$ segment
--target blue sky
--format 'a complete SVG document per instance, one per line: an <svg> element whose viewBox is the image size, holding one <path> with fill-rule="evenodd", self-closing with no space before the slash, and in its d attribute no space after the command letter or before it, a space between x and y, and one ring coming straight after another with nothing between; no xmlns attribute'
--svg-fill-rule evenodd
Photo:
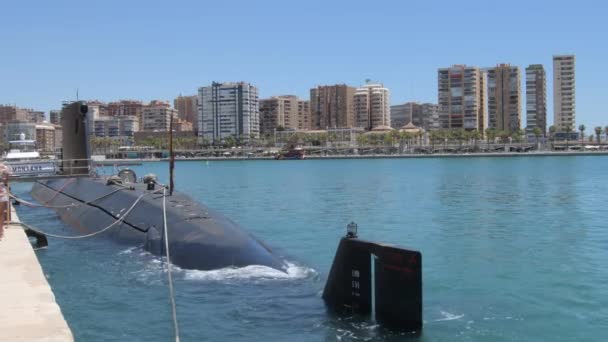
<svg viewBox="0 0 608 342"><path fill-rule="evenodd" d="M608 3L596 1L512 1L500 5L492 1L190 1L55 1L1 1L0 5L0 102L46 110L59 108L62 100L74 99L77 87L81 98L109 101L124 98L172 100L178 94L194 94L197 88L213 81L248 81L259 87L261 97L284 94L295 94L308 99L310 87L320 84L346 83L355 86L362 84L366 78L382 82L391 89L393 105L408 101L437 102L436 69L458 63L486 67L502 63L518 64L522 69L529 64L542 63L548 72L549 123L552 123L552 54L576 53L577 59L577 125L584 122L588 127L608 125L608 112L601 100L607 96L608 24ZM522 105L523 119L525 124L525 105Z"/></svg>

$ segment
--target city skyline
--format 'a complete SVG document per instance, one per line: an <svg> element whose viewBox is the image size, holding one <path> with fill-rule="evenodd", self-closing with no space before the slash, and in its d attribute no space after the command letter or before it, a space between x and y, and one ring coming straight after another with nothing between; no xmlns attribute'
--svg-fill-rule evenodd
<svg viewBox="0 0 608 342"><path fill-rule="evenodd" d="M577 122L592 126L604 126L608 121L599 102L605 88L598 64L608 56L608 48L588 41L600 41L604 31L600 17L604 5L565 7L514 1L512 6L522 10L496 15L489 4L469 1L450 11L439 11L440 4L392 4L371 8L333 3L320 7L313 1L302 4L296 13L282 13L261 5L242 2L232 8L224 4L190 4L191 10L183 12L181 6L153 5L143 3L89 4L84 8L76 2L63 2L34 6L7 4L5 13L11 13L0 24L5 49L0 57L0 74L5 81L0 87L0 102L44 110L58 109L61 101L74 99L78 88L80 98L111 100L134 98L149 101L157 98L171 100L179 94L192 95L202 85L217 81L247 81L260 88L260 99L283 94L292 94L305 99L311 87L326 84L347 84L358 88L368 78L382 83L391 90L392 105L410 102L437 103L436 84L436 68L459 64L488 67L507 62L522 69L531 64L542 64L547 72L547 80L553 80L552 56L560 54L575 54L577 58ZM145 18L164 17L170 24L155 28ZM208 35L207 28L231 22L231 28ZM553 101L548 98L548 123L553 123ZM76 25L83 10L87 13L87 25ZM458 26L447 25L446 18L460 16ZM381 45L383 49L357 49L361 44ZM574 25L562 28L561 20L574 19ZM159 45L167 47L166 51L150 48ZM552 94L552 83L548 82L547 93ZM512 23L516 18L518 26L498 24ZM276 49L266 49L273 42ZM456 40L447 31L460 37ZM206 44L197 44L202 38ZM309 24L312 17L316 25Z"/></svg>

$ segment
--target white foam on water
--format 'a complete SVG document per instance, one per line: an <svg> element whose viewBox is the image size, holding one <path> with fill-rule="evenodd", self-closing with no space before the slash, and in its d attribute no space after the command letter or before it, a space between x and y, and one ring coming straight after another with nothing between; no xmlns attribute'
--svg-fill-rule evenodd
<svg viewBox="0 0 608 342"><path fill-rule="evenodd" d="M433 322L449 321L453 320L457 320L462 318L466 315L462 314L459 315L455 314L454 314L444 311L440 311L440 312L443 317L439 319L434 320Z"/></svg>
<svg viewBox="0 0 608 342"><path fill-rule="evenodd" d="M205 271L199 270L184 270L184 279L189 280L218 281L235 280L286 280L303 279L317 274L314 269L286 262L287 267L285 273L276 269L265 266L257 265L252 265L244 267L231 267L214 270Z"/></svg>

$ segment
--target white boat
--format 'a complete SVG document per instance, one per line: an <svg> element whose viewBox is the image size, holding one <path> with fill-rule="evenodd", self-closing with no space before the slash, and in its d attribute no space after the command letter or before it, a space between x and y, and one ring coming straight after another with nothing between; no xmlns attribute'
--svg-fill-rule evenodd
<svg viewBox="0 0 608 342"><path fill-rule="evenodd" d="M18 140L9 141L9 151L4 158L6 164L9 168L9 175L13 177L36 176L52 175L57 173L57 168L55 162L49 159L43 159L40 157L40 153L35 150L35 140L26 140L24 132L18 135Z"/></svg>

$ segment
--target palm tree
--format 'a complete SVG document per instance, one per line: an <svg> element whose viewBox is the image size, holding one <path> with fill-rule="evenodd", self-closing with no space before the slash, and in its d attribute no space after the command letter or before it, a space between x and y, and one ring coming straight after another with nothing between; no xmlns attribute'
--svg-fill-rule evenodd
<svg viewBox="0 0 608 342"><path fill-rule="evenodd" d="M363 134L359 134L356 139L358 147L362 147L363 146L368 145L369 141L367 135Z"/></svg>
<svg viewBox="0 0 608 342"><path fill-rule="evenodd" d="M494 141L496 137L496 130L493 128L488 128L485 130L487 143L487 144L489 148L490 141Z"/></svg>
<svg viewBox="0 0 608 342"><path fill-rule="evenodd" d="M469 133L469 137L473 140L474 144L474 151L477 151L477 141L482 138L479 130L474 130Z"/></svg>
<svg viewBox="0 0 608 342"><path fill-rule="evenodd" d="M569 143L570 133L571 133L573 129L571 125L566 125L564 129L564 130L566 134L566 150L569 150Z"/></svg>
<svg viewBox="0 0 608 342"><path fill-rule="evenodd" d="M541 129L539 127L535 127L533 130L533 133L536 139L537 148L539 148L539 139L542 133Z"/></svg>
<svg viewBox="0 0 608 342"><path fill-rule="evenodd" d="M579 125L579 130L581 134L581 145L583 144L584 138L584 133L586 128L584 124L580 124L582 125Z"/></svg>
<svg viewBox="0 0 608 342"><path fill-rule="evenodd" d="M553 150L554 140L555 136L554 136L556 132L556 127L553 125L549 127L549 138L552 144L552 148Z"/></svg>
<svg viewBox="0 0 608 342"><path fill-rule="evenodd" d="M593 130L595 130L596 140L596 141L599 145L600 141L600 136L602 132L602 127L598 126Z"/></svg>

